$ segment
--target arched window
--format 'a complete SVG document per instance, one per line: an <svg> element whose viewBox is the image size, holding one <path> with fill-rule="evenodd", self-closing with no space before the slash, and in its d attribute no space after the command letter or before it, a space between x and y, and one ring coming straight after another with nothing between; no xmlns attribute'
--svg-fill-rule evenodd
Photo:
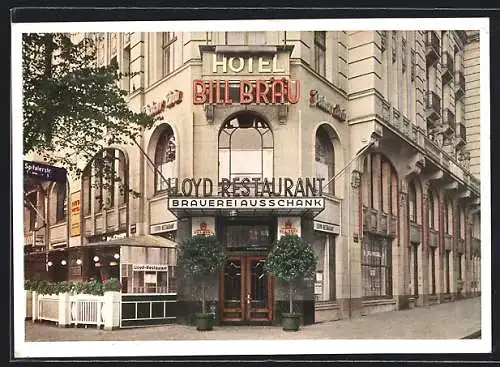
<svg viewBox="0 0 500 367"><path fill-rule="evenodd" d="M225 178L232 179L236 177L259 178L265 178L272 179L273 175L273 135L268 123L256 114L249 112L241 112L223 123L219 136L219 178Z"/></svg>
<svg viewBox="0 0 500 367"><path fill-rule="evenodd" d="M334 161L335 158L334 153L334 148L330 137L324 126L320 126L317 130L316 134L315 145L316 176L320 178L324 178L326 183L333 177L335 172ZM324 191L330 194L335 195L335 182L332 181Z"/></svg>
<svg viewBox="0 0 500 367"><path fill-rule="evenodd" d="M168 187L168 182L164 180L175 176L176 145L175 137L172 128L167 125L160 135L156 147L154 164L155 162L155 191L160 192L166 190Z"/></svg>
<svg viewBox="0 0 500 367"><path fill-rule="evenodd" d="M362 292L364 298L379 297L383 297L392 295L392 249L393 239L386 236L375 235L369 231L364 233L362 245L362 252L361 265L363 289ZM397 216L398 214L397 206L398 182L396 171L388 160L380 154L372 154L366 162L363 176L367 178L362 179L363 185L369 186L369 191L366 195L367 199L366 205L380 212Z"/></svg>
<svg viewBox="0 0 500 367"><path fill-rule="evenodd" d="M417 222L417 205L416 188L414 183L410 182L408 190L408 195L409 215L409 220L412 222Z"/></svg>
<svg viewBox="0 0 500 367"><path fill-rule="evenodd" d="M104 209L112 209L116 204L121 205L128 203L128 178L127 165L124 153L116 149L108 148L96 155L83 171L82 176L82 202L84 215L89 215L93 212L99 212Z"/></svg>
<svg viewBox="0 0 500 367"><path fill-rule="evenodd" d="M368 174L370 178L369 187L370 185L369 201L368 206L388 214L397 215L397 191L398 187L397 182L397 175L395 170L391 164L386 158L379 154L373 154L369 160L366 174Z"/></svg>
<svg viewBox="0 0 500 367"><path fill-rule="evenodd" d="M434 204L435 206L434 196L432 190L429 190L428 193L428 224L429 228L435 229L435 218L434 214L435 210Z"/></svg>

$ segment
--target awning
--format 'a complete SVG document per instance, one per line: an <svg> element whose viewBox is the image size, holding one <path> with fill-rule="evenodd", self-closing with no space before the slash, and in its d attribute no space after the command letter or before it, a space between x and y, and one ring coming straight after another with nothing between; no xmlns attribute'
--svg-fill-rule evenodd
<svg viewBox="0 0 500 367"><path fill-rule="evenodd" d="M163 237L154 235L148 235L135 236L129 237L118 238L107 241L102 241L89 243L82 246L83 247L99 247L108 246L106 247L115 246L125 246L148 247L175 247L178 245L176 243Z"/></svg>
<svg viewBox="0 0 500 367"><path fill-rule="evenodd" d="M325 206L325 199L322 197L287 197L259 198L241 197L237 198L219 197L195 198L179 198L177 197L168 199L168 210L178 218L198 216L296 216L313 218L323 211Z"/></svg>

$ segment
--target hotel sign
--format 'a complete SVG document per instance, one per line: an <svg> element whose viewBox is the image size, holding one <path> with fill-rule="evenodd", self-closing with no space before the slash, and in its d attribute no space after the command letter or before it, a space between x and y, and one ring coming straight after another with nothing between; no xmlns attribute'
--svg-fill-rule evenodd
<svg viewBox="0 0 500 367"><path fill-rule="evenodd" d="M321 95L318 90L312 89L314 90L310 90L309 99L309 103L311 107L316 107L324 111L338 120L342 122L346 121L347 117L346 110L341 108L338 104L334 104L326 100L325 96Z"/></svg>
<svg viewBox="0 0 500 367"><path fill-rule="evenodd" d="M323 194L323 182L326 178L299 178L295 180L287 177L283 177L268 179L241 177L235 177L231 180L224 178L217 184L217 195L223 197L247 197L251 196L260 197L321 197ZM210 197L214 195L214 184L212 180L208 178L189 178L181 179L177 178L171 179L167 179L168 190L171 197Z"/></svg>
<svg viewBox="0 0 500 367"><path fill-rule="evenodd" d="M296 104L300 98L300 81L289 79L283 76L277 78L269 76L264 79L260 78L244 79L239 79L193 80L193 104L219 104L230 105L234 103L244 104ZM278 64L278 55L275 55L271 58L262 56L258 57L230 57L222 56L220 60L218 54L213 54L212 67L212 72L225 74L229 72L234 75L241 74L264 74L283 75L286 69Z"/></svg>
<svg viewBox="0 0 500 367"><path fill-rule="evenodd" d="M309 210L324 210L324 199L322 195L322 189L324 178L299 178L295 180L290 178L276 178L268 179L241 177L236 177L231 180L223 178L216 186L218 191L214 192L214 183L207 178L168 179L169 194L168 205L169 210L192 209L279 209L283 208Z"/></svg>
<svg viewBox="0 0 500 367"><path fill-rule="evenodd" d="M219 197L217 198L169 198L168 203L169 209L198 209L202 208L211 209L277 209L283 208L292 209L324 209L324 198L225 198Z"/></svg>

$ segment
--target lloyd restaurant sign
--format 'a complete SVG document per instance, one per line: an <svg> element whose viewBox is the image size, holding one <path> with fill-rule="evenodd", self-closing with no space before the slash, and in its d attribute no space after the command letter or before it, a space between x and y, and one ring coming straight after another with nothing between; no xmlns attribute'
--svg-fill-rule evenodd
<svg viewBox="0 0 500 367"><path fill-rule="evenodd" d="M300 98L300 81L289 79L282 77L277 78L273 77L264 79L218 80L193 80L193 104L223 104L230 105L234 103L245 104L274 104L278 103L283 104L287 103L294 104L298 102ZM223 56L220 61L215 53L212 62L212 72L217 73L221 72L225 74L229 71L233 74L237 74L243 72L246 74L264 74L283 75L286 69L278 65L278 59L276 54L273 58L262 57L228 57Z"/></svg>
<svg viewBox="0 0 500 367"><path fill-rule="evenodd" d="M324 111L338 120L342 122L346 121L347 117L346 110L341 108L338 104L334 104L326 100L325 96L321 95L318 90L312 89L314 90L310 90L309 99L309 103L311 107L316 107Z"/></svg>
<svg viewBox="0 0 500 367"><path fill-rule="evenodd" d="M288 178L272 178L271 180L258 178L238 177L232 180L223 179L217 184L218 189L214 197L214 183L209 178L187 178L183 180L175 179L168 179L169 193L168 205L169 209L189 209L193 208L222 209L254 208L265 209L293 208L300 209L324 209L324 199L322 195L322 189L324 178L299 178L295 180Z"/></svg>

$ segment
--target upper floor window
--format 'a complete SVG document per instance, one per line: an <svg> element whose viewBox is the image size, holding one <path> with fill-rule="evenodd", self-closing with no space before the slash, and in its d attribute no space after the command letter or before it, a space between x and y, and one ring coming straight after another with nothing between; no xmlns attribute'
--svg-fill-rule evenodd
<svg viewBox="0 0 500 367"><path fill-rule="evenodd" d="M36 225L36 219L37 215L36 210L38 201L37 198L38 193L36 191L29 194L28 194L26 199L28 212L29 213L28 218L29 222L28 227L31 231L35 229Z"/></svg>
<svg viewBox="0 0 500 367"><path fill-rule="evenodd" d="M175 68L174 51L174 45L177 38L174 32L162 32L162 58L163 76L166 76L173 72Z"/></svg>
<svg viewBox="0 0 500 367"><path fill-rule="evenodd" d="M474 214L472 220L472 237L475 238L481 238L480 231L481 233L480 224L480 215L478 214Z"/></svg>
<svg viewBox="0 0 500 367"><path fill-rule="evenodd" d="M326 66L325 52L326 50L326 32L322 31L320 32L314 32L314 69L319 75L325 76Z"/></svg>
<svg viewBox="0 0 500 367"><path fill-rule="evenodd" d="M92 211L99 212L104 209L112 209L116 204L121 205L128 202L128 171L124 153L116 149L108 148L97 154L84 170L82 176L82 202L84 215L90 215Z"/></svg>
<svg viewBox="0 0 500 367"><path fill-rule="evenodd" d="M155 155L155 191L160 192L166 190L168 187L167 179L175 176L176 146L176 140L172 129L168 124L160 135L156 146Z"/></svg>
<svg viewBox="0 0 500 367"><path fill-rule="evenodd" d="M271 179L273 176L273 135L268 123L256 114L249 112L241 112L223 123L219 136L219 178L225 178L232 179L236 177L257 178L266 178Z"/></svg>
<svg viewBox="0 0 500 367"><path fill-rule="evenodd" d="M451 200L446 200L443 210L444 212L444 228L445 234L453 234L453 213L452 204Z"/></svg>
<svg viewBox="0 0 500 367"><path fill-rule="evenodd" d="M466 232L465 223L465 211L463 206L459 204L458 209L458 217L459 215L457 222L458 227L457 229L457 233L460 239L465 239L465 230Z"/></svg>
<svg viewBox="0 0 500 367"><path fill-rule="evenodd" d="M436 229L435 222L435 199L432 190L428 190L428 224L429 228L434 229Z"/></svg>
<svg viewBox="0 0 500 367"><path fill-rule="evenodd" d="M330 137L325 127L323 125L318 128L316 135L315 152L316 172L316 176L320 178L324 178L326 183L334 176L335 172L334 160L335 158L333 145ZM333 195L335 194L335 183L333 180L324 191Z"/></svg>
<svg viewBox="0 0 500 367"><path fill-rule="evenodd" d="M414 183L410 181L408 192L409 217L410 222L417 222L417 203L416 188Z"/></svg>
<svg viewBox="0 0 500 367"><path fill-rule="evenodd" d="M65 220L67 212L67 189L66 184L62 183L58 183L55 185L56 199L56 222L59 222Z"/></svg>
<svg viewBox="0 0 500 367"><path fill-rule="evenodd" d="M398 185L398 180L396 172L393 166L385 157L380 154L373 154L366 157L364 165L364 173L362 179L363 204L367 206L393 215L398 215L397 205Z"/></svg>

